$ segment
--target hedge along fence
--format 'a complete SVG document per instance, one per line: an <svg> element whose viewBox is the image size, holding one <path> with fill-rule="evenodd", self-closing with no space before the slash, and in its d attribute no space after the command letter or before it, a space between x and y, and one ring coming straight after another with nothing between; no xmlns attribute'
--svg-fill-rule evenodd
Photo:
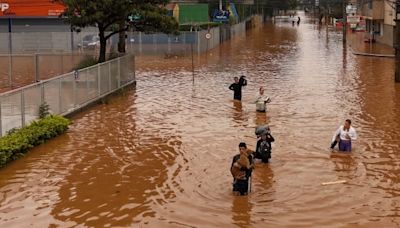
<svg viewBox="0 0 400 228"><path fill-rule="evenodd" d="M0 138L0 167L4 166L5 164L18 158L22 156L35 146L39 145L54 137L63 133L67 130L70 123L69 119L59 116L49 116L44 118L37 121L33 121L30 125L14 131L5 136Z"/></svg>

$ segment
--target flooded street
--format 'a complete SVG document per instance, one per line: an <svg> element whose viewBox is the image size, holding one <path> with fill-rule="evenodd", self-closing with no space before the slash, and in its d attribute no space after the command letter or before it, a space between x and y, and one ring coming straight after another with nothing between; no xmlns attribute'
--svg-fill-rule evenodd
<svg viewBox="0 0 400 228"><path fill-rule="evenodd" d="M142 57L137 60L137 86L111 98L106 102L75 115L68 133L34 149L23 158L0 170L0 227L229 227L233 224L240 227L400 227L400 119L400 84L394 84L394 59L354 56L350 49L343 49L340 31L327 30L304 19L299 27L287 23L267 24L229 42L195 59L195 81L193 85L190 57L169 58ZM252 191L249 196L237 197L232 195L232 179L229 169L233 156L238 153L238 142L245 141L252 150L256 145L255 126L268 122L276 141L272 145L272 159L270 164L257 164L252 179ZM353 152L349 154L331 152L329 146L333 133L347 118L351 118L359 139L353 143ZM242 103L232 101L233 94L228 88L234 77L243 74L248 77L248 86L244 88ZM254 97L260 85L265 86L265 91L272 99L266 115L255 111ZM346 184L321 186L321 182L347 180Z"/></svg>

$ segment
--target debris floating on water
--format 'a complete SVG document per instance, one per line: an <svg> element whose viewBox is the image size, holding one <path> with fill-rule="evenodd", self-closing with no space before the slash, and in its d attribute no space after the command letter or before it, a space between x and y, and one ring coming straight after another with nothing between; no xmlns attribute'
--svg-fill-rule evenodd
<svg viewBox="0 0 400 228"><path fill-rule="evenodd" d="M321 183L321 185L326 186L324 185L329 185L338 184L347 183L347 181L345 180L337 180L339 181L325 182Z"/></svg>

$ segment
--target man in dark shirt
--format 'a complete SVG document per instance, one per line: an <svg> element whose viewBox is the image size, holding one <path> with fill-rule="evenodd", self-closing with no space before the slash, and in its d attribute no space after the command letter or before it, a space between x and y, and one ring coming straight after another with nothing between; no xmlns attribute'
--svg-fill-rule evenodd
<svg viewBox="0 0 400 228"><path fill-rule="evenodd" d="M242 92L242 87L247 85L247 79L246 81L245 76L241 76L240 79L238 77L234 77L234 80L235 82L229 86L229 89L234 91L234 99L239 101L241 100Z"/></svg>
<svg viewBox="0 0 400 228"><path fill-rule="evenodd" d="M250 167L249 169L245 168L241 168L246 174L244 179L235 179L234 177L233 188L233 192L237 192L241 195L246 195L248 194L249 184L249 180L251 176L253 168L254 168L254 163L252 155L250 150L248 150L246 144L242 141L239 145L240 154L235 155L233 159L231 166L231 170L234 164L234 163L240 159L240 155L245 155L249 158Z"/></svg>

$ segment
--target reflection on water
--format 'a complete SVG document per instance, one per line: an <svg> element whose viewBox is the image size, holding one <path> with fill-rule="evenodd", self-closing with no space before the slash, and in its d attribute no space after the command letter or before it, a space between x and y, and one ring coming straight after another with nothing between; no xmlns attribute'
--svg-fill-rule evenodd
<svg viewBox="0 0 400 228"><path fill-rule="evenodd" d="M240 227L247 227L251 224L251 220L252 204L249 200L248 197L243 197L237 196L239 197L232 197L232 211L231 209L232 215L232 224L234 224Z"/></svg>
<svg viewBox="0 0 400 228"><path fill-rule="evenodd" d="M286 227L377 227L398 227L400 206L399 145L400 85L393 83L394 63L392 59L353 56L351 51L342 47L341 34L334 30L316 26L306 19L298 26L282 23L271 24L249 31L246 35L226 43L204 55L196 57L195 85L192 85L191 58L166 59L142 56L138 61L138 86L112 98L107 103L96 106L77 115L68 133L36 148L25 157L0 170L0 225L6 227L86 226L91 227L142 227L224 227L233 224L240 227L263 227L267 226ZM257 164L252 180L252 193L245 197L232 197L232 179L229 170L233 156L238 153L238 142L245 141L252 150L256 144L254 126L269 123L274 139L271 164ZM346 118L351 118L360 138L353 144L354 150L351 154L331 153L328 147L333 133ZM249 83L243 90L243 102L232 101L232 92L228 89L233 77L245 74ZM260 86L264 86L268 96L273 97L266 114L255 112L254 95ZM322 182L346 180L346 184L321 186Z"/></svg>

